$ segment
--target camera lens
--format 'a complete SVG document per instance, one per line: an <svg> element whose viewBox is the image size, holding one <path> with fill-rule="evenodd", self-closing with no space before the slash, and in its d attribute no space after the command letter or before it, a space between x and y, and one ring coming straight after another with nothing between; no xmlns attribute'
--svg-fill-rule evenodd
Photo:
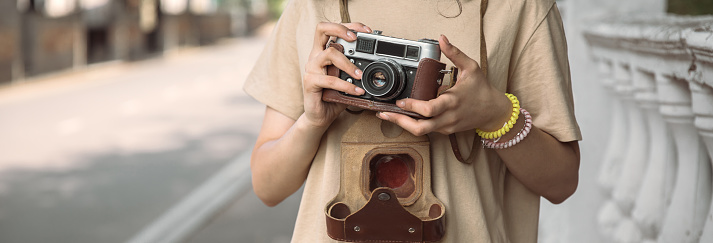
<svg viewBox="0 0 713 243"><path fill-rule="evenodd" d="M403 91L406 85L404 80L405 74L401 65L390 59L381 59L367 65L364 71L362 83L366 92L374 97L374 99L386 101L387 100L391 100L399 96Z"/></svg>
<svg viewBox="0 0 713 243"><path fill-rule="evenodd" d="M386 76L383 72L379 71L380 72L375 72L375 73L371 75L370 79L371 79L374 86L378 88L382 88L385 84L386 86Z"/></svg>

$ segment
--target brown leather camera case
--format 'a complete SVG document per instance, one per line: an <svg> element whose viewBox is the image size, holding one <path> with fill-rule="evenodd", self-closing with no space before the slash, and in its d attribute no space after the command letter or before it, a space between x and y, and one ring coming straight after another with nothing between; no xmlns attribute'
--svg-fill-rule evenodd
<svg viewBox="0 0 713 243"><path fill-rule="evenodd" d="M341 177L339 193L325 206L326 220L328 235L335 240L355 242L430 242L440 240L445 233L444 223L445 207L434 195L431 190L431 166L428 136L417 137L389 122L378 119L373 112L365 111L342 137L341 148Z"/></svg>
<svg viewBox="0 0 713 243"><path fill-rule="evenodd" d="M415 99L424 100L430 100L436 98L439 86L444 76L440 71L445 69L446 65L434 59L424 58L419 63L410 97ZM407 115L412 117L421 118L426 118L419 114L404 110L392 103L364 99L346 95L341 92L329 89L324 89L322 98L324 101L341 103L370 110L388 112L393 112ZM340 70L334 64L327 67L327 75L339 77ZM335 43L330 43L329 46L343 52L344 50L342 45Z"/></svg>

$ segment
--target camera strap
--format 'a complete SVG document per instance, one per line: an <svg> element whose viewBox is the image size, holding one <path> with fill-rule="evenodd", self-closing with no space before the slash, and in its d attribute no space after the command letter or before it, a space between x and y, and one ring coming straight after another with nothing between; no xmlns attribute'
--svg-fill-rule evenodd
<svg viewBox="0 0 713 243"><path fill-rule="evenodd" d="M342 23L349 23L351 22L350 17L348 10L348 1L350 0L339 0L340 2L340 11Z"/></svg>
<svg viewBox="0 0 713 243"><path fill-rule="evenodd" d="M488 0L481 0L481 4L480 13L481 17L480 28L480 67L486 78L488 73L487 54L486 42L484 36L484 16L487 9ZM457 160L463 163L471 163L470 159L473 158L478 149L474 146L471 151L468 157L464 158L460 151L457 138L455 133L449 134L449 138L452 150ZM457 81L458 71L457 67L453 67L449 70L443 70L442 72L450 75L451 79L448 88L453 87ZM479 138L474 136L474 140L473 144L476 144L477 139ZM448 89L444 89L444 91Z"/></svg>
<svg viewBox="0 0 713 243"><path fill-rule="evenodd" d="M484 16L486 12L488 4L488 0L481 0L480 15L481 15L480 30L480 67L485 77L487 77L488 71L486 42L484 36ZM459 148L456 133L454 133L449 135L449 139L451 144L452 150L457 160L463 163L471 163L470 159L473 157L478 150L473 148L467 158L463 158ZM351 21L348 9L348 0L339 0L340 5L339 6L342 23L350 23ZM444 91L452 87L457 82L458 71L457 67L451 67L451 70L443 70L440 72L450 76L451 80L448 86ZM474 137L474 145L478 138Z"/></svg>

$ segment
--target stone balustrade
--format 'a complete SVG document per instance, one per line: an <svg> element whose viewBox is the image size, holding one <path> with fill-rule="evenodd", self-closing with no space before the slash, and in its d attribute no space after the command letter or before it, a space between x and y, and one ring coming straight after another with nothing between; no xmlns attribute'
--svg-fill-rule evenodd
<svg viewBox="0 0 713 243"><path fill-rule="evenodd" d="M592 23L584 33L589 47L589 52L599 72L598 80L608 91L609 98L613 100L611 109L610 126L601 126L601 131L610 133L607 149L598 177L598 183L607 200L599 209L598 217L599 231L611 242L713 242L713 212L711 208L712 184L711 159L713 155L713 16L697 17L632 15L606 18Z"/></svg>

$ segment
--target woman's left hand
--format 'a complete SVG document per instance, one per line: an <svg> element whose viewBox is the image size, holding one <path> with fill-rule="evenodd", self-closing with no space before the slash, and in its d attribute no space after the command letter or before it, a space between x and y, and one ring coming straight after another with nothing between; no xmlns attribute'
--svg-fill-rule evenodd
<svg viewBox="0 0 713 243"><path fill-rule="evenodd" d="M439 40L441 51L460 69L457 83L453 87L434 99L427 101L408 99L397 101L397 105L403 109L415 112L430 118L420 120L396 113L377 113L378 117L393 122L415 135L419 136L434 132L448 134L478 128L485 131L499 130L512 114L512 104L502 91L497 90L486 79L477 62L470 58L448 42L444 35ZM561 203L574 193L578 185L579 149L577 141L564 143L533 125L528 137L515 147L495 150L513 175L532 191L556 204Z"/></svg>
<svg viewBox="0 0 713 243"><path fill-rule="evenodd" d="M478 63L451 44L445 36L441 35L439 39L440 49L444 54L459 70L458 80L456 84L436 98L428 101L407 98L396 102L397 106L405 110L416 112L430 119L415 119L405 115L389 112L376 113L379 118L393 122L415 135L419 136L434 132L448 134L478 128L485 131L495 131L502 127L504 123L508 121L512 112L512 104L503 92L499 91L488 82Z"/></svg>

